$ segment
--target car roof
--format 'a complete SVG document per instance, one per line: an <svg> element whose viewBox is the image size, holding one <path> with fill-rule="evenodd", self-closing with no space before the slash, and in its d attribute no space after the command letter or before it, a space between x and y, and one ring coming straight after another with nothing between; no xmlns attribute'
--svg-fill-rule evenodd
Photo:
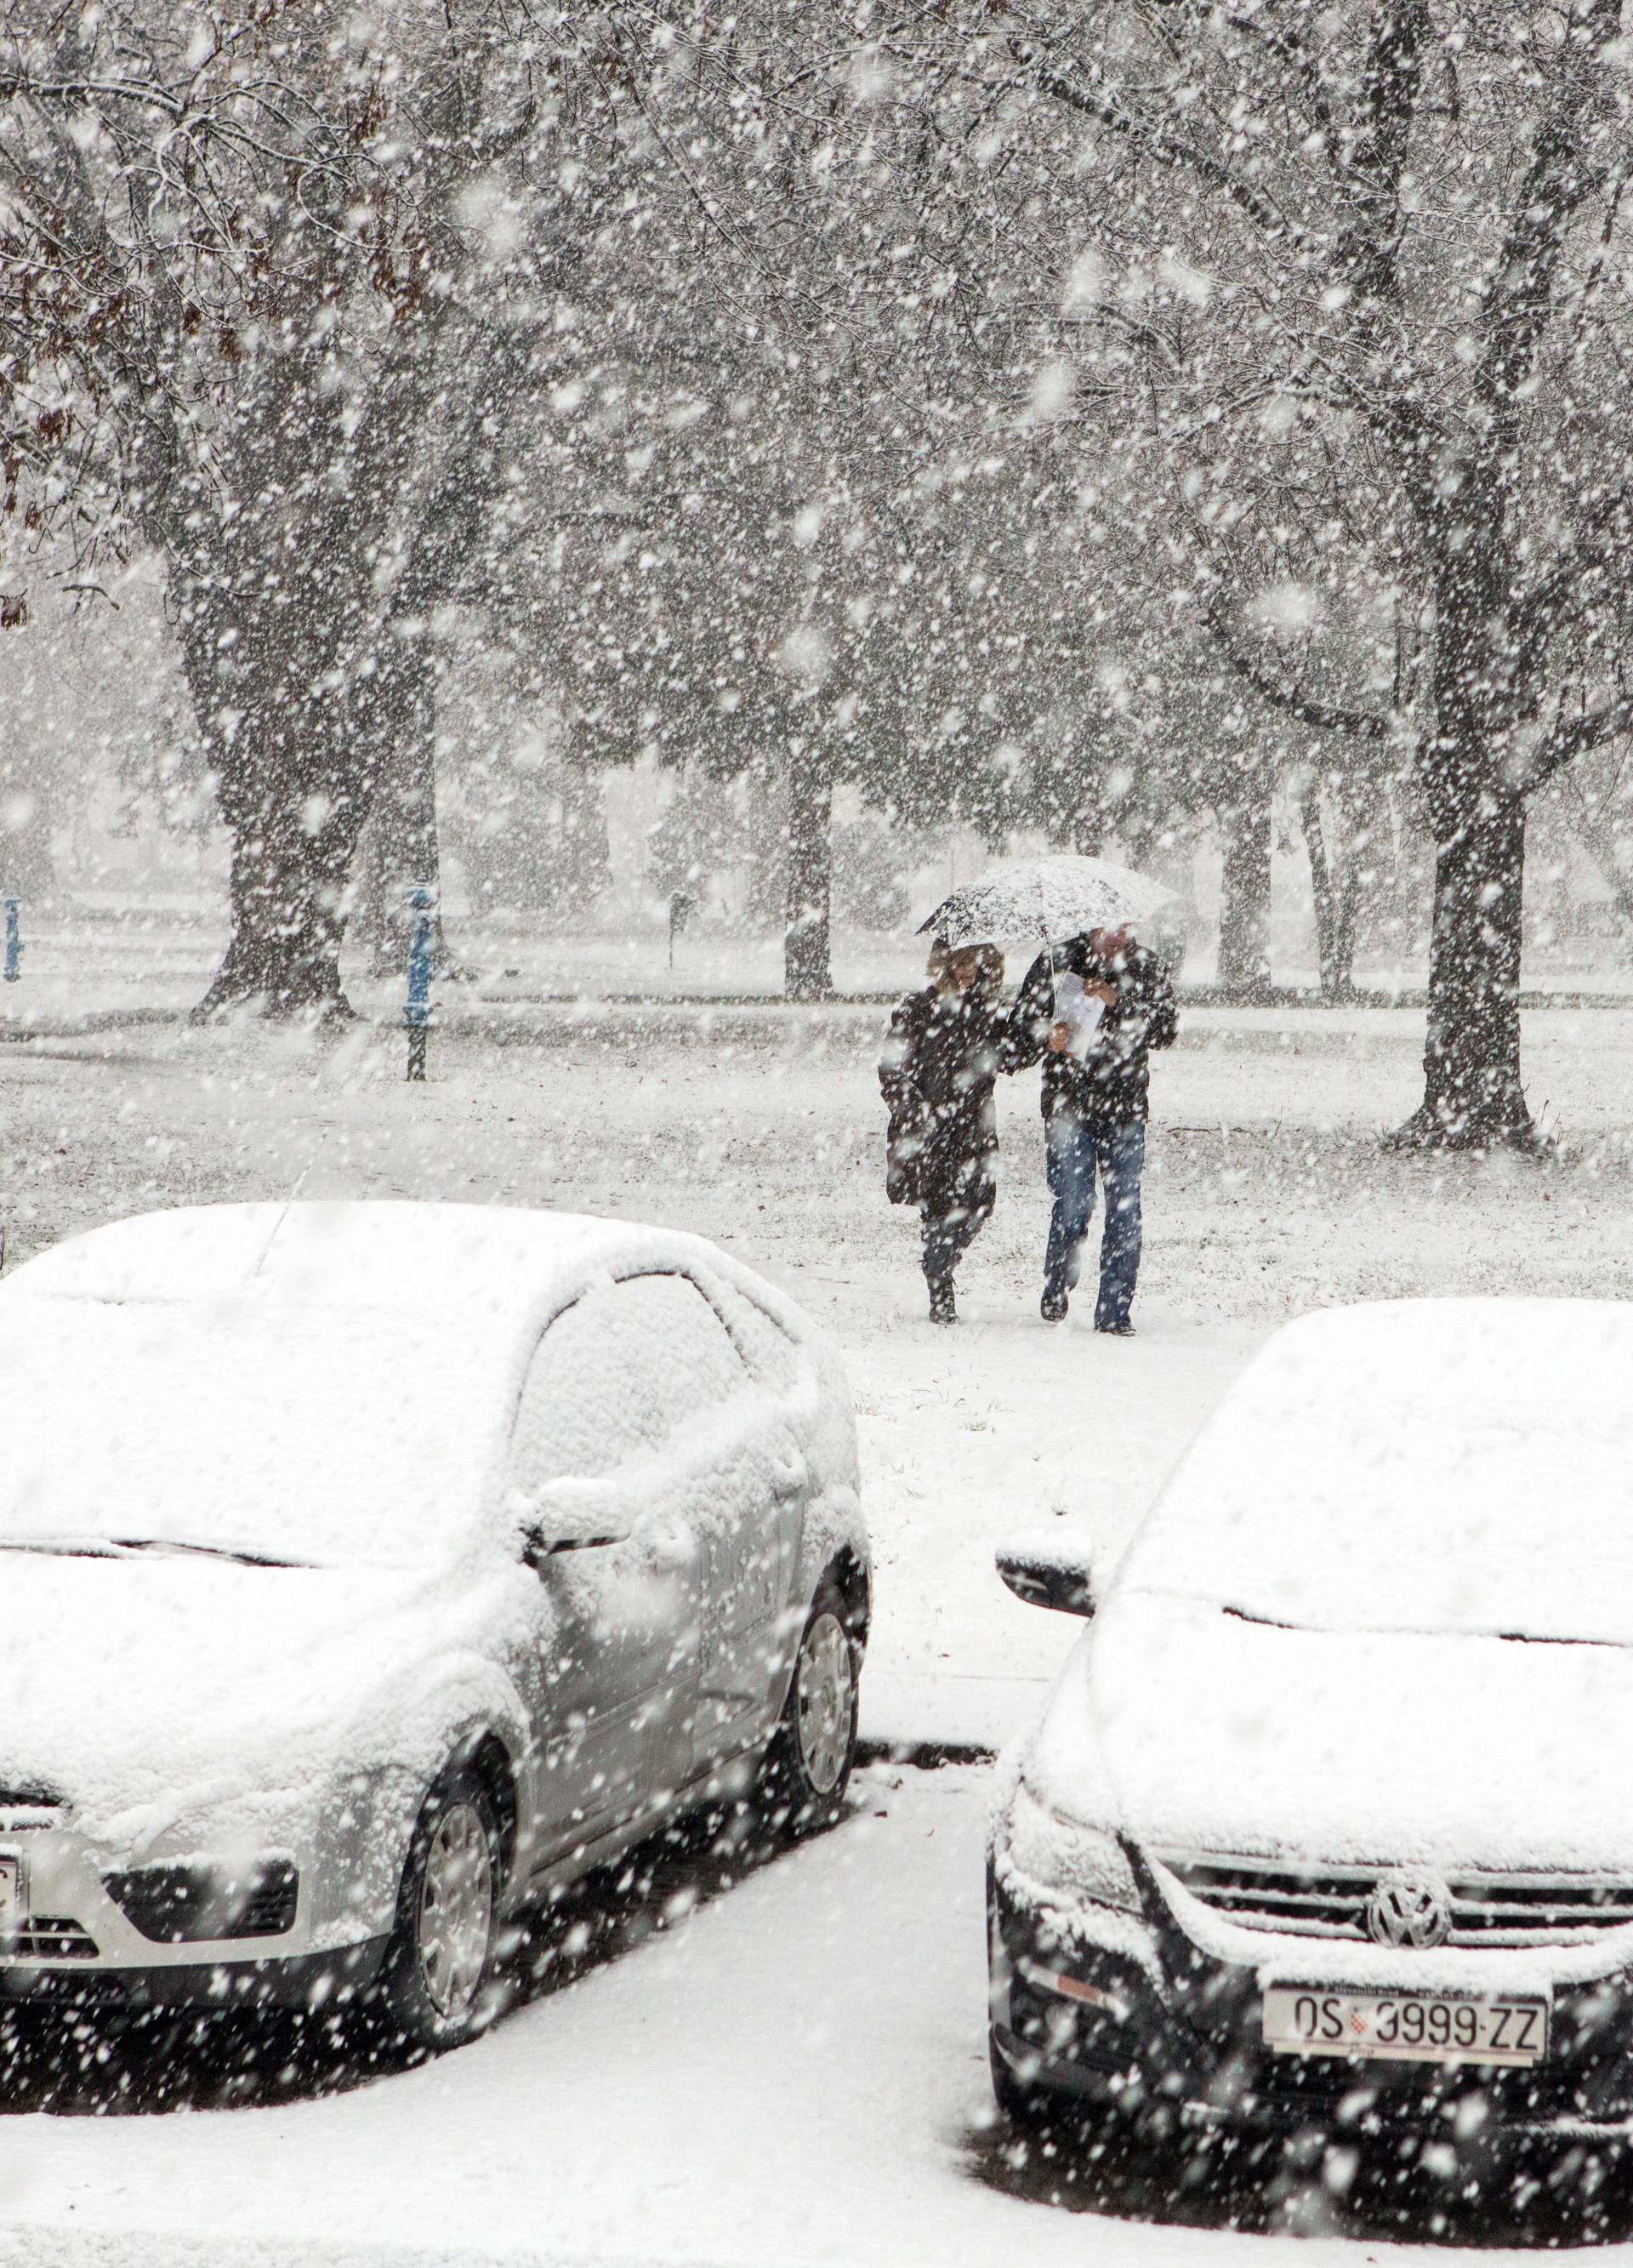
<svg viewBox="0 0 1633 2268"><path fill-rule="evenodd" d="M500 1310L537 1312L554 1283L567 1293L597 1262L617 1270L648 1261L674 1264L683 1246L705 1247L670 1233L585 1216L518 1208L396 1201L308 1201L176 1208L114 1221L67 1241L25 1263L0 1285L0 1302L41 1296L103 1301L209 1302L252 1287L273 1294L315 1290L330 1307L420 1310L447 1323L457 1311L477 1311L490 1322Z"/></svg>
<svg viewBox="0 0 1633 2268"><path fill-rule="evenodd" d="M1233 1407L1272 1409L1316 1395L1329 1410L1351 1406L1358 1420L1374 1427L1393 1404L1432 1402L1445 1417L1516 1416L1516 1395L1538 1422L1556 1425L1568 1410L1572 1422L1622 1432L1628 1422L1626 1388L1633 1376L1633 1301L1541 1298L1454 1297L1365 1302L1321 1310L1285 1325L1274 1335L1226 1396Z"/></svg>
<svg viewBox="0 0 1633 2268"><path fill-rule="evenodd" d="M1526 1298L1376 1302L1306 1316L1278 1332L1226 1395L1179 1466L1122 1562L1120 1585L1213 1601L1249 1616L1306 1627L1444 1630L1633 1642L1633 1526L1627 1515L1628 1469L1633 1454L1633 1303Z"/></svg>
<svg viewBox="0 0 1633 2268"><path fill-rule="evenodd" d="M15 1534L154 1535L255 1550L270 1535L298 1559L325 1563L326 1538L349 1538L348 1556L387 1565L417 1521L452 1539L474 1535L497 1517L510 1428L526 1367L541 1331L566 1305L617 1277L685 1267L709 1293L759 1282L702 1239L644 1226L512 1208L389 1202L312 1202L180 1209L109 1224L40 1255L0 1285L0 1331L14 1351L0 1370L0 1422L8 1452L0 1476L0 1528Z"/></svg>

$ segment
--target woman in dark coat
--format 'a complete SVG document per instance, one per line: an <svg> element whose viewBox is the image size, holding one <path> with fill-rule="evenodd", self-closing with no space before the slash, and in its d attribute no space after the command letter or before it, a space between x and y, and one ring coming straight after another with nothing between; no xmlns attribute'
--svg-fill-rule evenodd
<svg viewBox="0 0 1633 2268"><path fill-rule="evenodd" d="M989 1219L997 1194L991 1163L997 1148L994 1085L1006 1027L997 1004L1004 968L1001 956L989 944L947 948L938 941L930 957L927 988L907 995L894 1011L879 1073L889 1115L886 1190L892 1203L916 1203L921 1210L923 1256L932 1322L949 1325L957 1321L953 1278L960 1258Z"/></svg>

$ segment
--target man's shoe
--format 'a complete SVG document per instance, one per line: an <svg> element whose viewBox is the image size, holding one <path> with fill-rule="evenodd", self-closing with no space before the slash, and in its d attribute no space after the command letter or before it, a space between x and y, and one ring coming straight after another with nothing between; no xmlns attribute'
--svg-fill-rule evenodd
<svg viewBox="0 0 1633 2268"><path fill-rule="evenodd" d="M940 1325L954 1325L958 1322L953 1282L951 1278L931 1279L929 1284L930 1300L930 1322Z"/></svg>
<svg viewBox="0 0 1633 2268"><path fill-rule="evenodd" d="M1068 1293L1062 1292L1053 1292L1046 1290L1042 1295L1040 1305L1040 1312L1042 1321L1052 1323L1061 1322L1066 1318L1069 1304Z"/></svg>
<svg viewBox="0 0 1633 2268"><path fill-rule="evenodd" d="M1106 1322L1096 1322L1095 1330L1103 1335L1123 1336L1131 1336L1136 1335L1135 1328L1130 1320L1125 1318L1119 1321Z"/></svg>

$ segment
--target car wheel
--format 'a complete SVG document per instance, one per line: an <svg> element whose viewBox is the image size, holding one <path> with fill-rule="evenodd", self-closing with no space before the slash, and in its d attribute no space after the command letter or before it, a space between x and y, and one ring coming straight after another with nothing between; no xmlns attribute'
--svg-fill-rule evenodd
<svg viewBox="0 0 1633 2268"><path fill-rule="evenodd" d="M1046 2093L1018 2077L999 2048L994 2028L989 2026L989 2050L992 2089L998 2110L1012 2126L1024 2129L1041 2123L1048 2104Z"/></svg>
<svg viewBox="0 0 1633 2268"><path fill-rule="evenodd" d="M813 1834L832 1823L840 1815L857 1748L858 1653L838 1585L830 1572L820 1584L797 1651L783 1712L766 1753L758 1801L775 1828L794 1838Z"/></svg>
<svg viewBox="0 0 1633 2268"><path fill-rule="evenodd" d="M463 1766L449 1771L434 1786L423 1806L405 1864L395 1928L382 1980L382 2006L390 2022L413 2044L433 2052L458 2045L484 2028L491 2012L488 1992L497 1937L503 1849L497 1819L489 1792L476 1773Z"/></svg>

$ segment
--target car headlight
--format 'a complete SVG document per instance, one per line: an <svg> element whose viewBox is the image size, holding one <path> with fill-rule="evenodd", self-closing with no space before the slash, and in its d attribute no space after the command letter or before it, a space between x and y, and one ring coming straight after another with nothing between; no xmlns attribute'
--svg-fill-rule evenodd
<svg viewBox="0 0 1633 2268"><path fill-rule="evenodd" d="M1016 1788L999 1842L1000 1859L1029 1884L1067 1904L1091 1903L1136 1913L1144 1910L1138 1885L1127 1853L1117 1837L1107 1830L1063 1819L1033 1796L1023 1782Z"/></svg>

